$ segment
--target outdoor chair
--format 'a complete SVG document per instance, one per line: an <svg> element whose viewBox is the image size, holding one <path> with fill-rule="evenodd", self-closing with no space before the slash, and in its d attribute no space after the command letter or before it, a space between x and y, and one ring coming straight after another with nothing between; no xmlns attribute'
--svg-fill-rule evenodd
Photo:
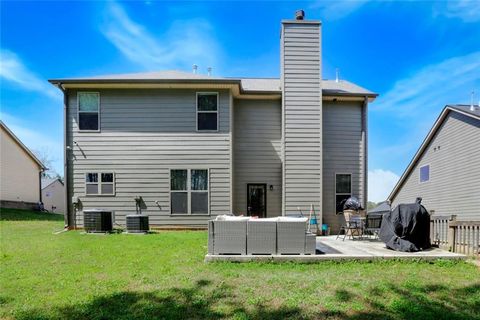
<svg viewBox="0 0 480 320"><path fill-rule="evenodd" d="M380 214L367 214L365 222L365 227L364 229L367 234L370 234L374 236L374 238L378 238L378 234L380 230L382 219L382 215Z"/></svg>
<svg viewBox="0 0 480 320"><path fill-rule="evenodd" d="M343 232L343 237L342 241L344 241L347 236L353 241L355 236L361 237L363 233L363 221L359 218L356 219L352 217L350 220L346 220L345 224L341 226L336 238L337 239L341 236L342 230Z"/></svg>

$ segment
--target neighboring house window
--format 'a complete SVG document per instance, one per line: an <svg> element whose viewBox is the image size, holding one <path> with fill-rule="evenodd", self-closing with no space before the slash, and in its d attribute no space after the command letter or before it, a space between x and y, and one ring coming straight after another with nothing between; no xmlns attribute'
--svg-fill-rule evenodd
<svg viewBox="0 0 480 320"><path fill-rule="evenodd" d="M430 177L429 170L429 165L425 165L425 166L420 167L420 182L425 182L429 181L429 175Z"/></svg>
<svg viewBox="0 0 480 320"><path fill-rule="evenodd" d="M218 93L197 93L197 131L218 131Z"/></svg>
<svg viewBox="0 0 480 320"><path fill-rule="evenodd" d="M343 208L342 201L349 198L352 195L351 190L351 174L336 174L335 181L335 196L336 212L343 212Z"/></svg>
<svg viewBox="0 0 480 320"><path fill-rule="evenodd" d="M86 195L115 195L114 180L114 173L86 173L85 187L85 191Z"/></svg>
<svg viewBox="0 0 480 320"><path fill-rule="evenodd" d="M100 101L99 93L87 92L79 92L77 98L78 96L78 126L79 130L86 131L99 131L99 121Z"/></svg>
<svg viewBox="0 0 480 320"><path fill-rule="evenodd" d="M175 169L170 171L171 214L209 214L209 192L208 169Z"/></svg>

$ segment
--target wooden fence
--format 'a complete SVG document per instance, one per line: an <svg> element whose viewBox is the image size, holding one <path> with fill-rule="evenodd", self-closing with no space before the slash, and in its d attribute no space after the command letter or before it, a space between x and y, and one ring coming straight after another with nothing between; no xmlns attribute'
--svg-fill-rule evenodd
<svg viewBox="0 0 480 320"><path fill-rule="evenodd" d="M456 215L445 216L433 215L431 217L431 226L430 231L432 244L438 245L440 247L447 250L468 255L480 255L480 221L456 221Z"/></svg>

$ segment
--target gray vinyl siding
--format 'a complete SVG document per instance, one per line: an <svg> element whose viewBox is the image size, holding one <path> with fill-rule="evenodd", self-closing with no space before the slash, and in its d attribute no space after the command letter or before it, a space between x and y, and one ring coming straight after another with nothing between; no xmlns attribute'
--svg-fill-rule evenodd
<svg viewBox="0 0 480 320"><path fill-rule="evenodd" d="M281 100L235 100L234 105L234 199L234 214L246 214L247 208L247 183L258 183L267 184L267 217L281 216L282 177L281 150ZM273 191L269 190L269 185L273 185Z"/></svg>
<svg viewBox="0 0 480 320"><path fill-rule="evenodd" d="M320 25L316 23L292 22L283 22L282 29L281 63L282 67L283 99L283 126L284 148L283 152L284 166L284 215L298 214L298 207L307 213L312 203L319 213L321 207L322 169L322 111L320 45Z"/></svg>
<svg viewBox="0 0 480 320"><path fill-rule="evenodd" d="M340 101L336 102L328 101L323 101L323 223L328 224L332 232L336 232L339 228L344 220L343 215L336 215L335 204L335 173L347 173L352 174L352 195L356 196L362 203L365 198L365 185L366 173L363 167L365 152L362 133L363 102L352 102Z"/></svg>
<svg viewBox="0 0 480 320"><path fill-rule="evenodd" d="M392 200L392 207L402 203L411 203L419 196L423 198L422 204L429 210L434 210L435 214L442 215L456 214L458 220L480 220L480 199L479 195L480 185L480 121L456 112L450 111L402 186ZM420 183L419 176L419 168L425 165L430 165L430 181Z"/></svg>
<svg viewBox="0 0 480 320"><path fill-rule="evenodd" d="M135 213L134 197L141 196L144 200L147 208L142 211L150 216L150 223L154 225L174 225L205 226L207 220L216 215L230 212L230 92L213 90L219 92L219 131L212 133L196 132L196 90L145 89L93 90L84 91L100 91L101 116L100 132L79 132L77 128L77 91L69 91L67 123L68 145L73 146L73 154L70 153L71 164L70 173L72 192L68 195L79 197L83 208L100 208L114 211L117 223L123 224L125 215ZM210 170L210 216L190 215L186 216L170 215L169 170L178 168L193 169L201 169L206 168ZM85 196L85 176L86 172L115 172L115 196ZM81 211L77 215L77 225L82 227L83 219Z"/></svg>

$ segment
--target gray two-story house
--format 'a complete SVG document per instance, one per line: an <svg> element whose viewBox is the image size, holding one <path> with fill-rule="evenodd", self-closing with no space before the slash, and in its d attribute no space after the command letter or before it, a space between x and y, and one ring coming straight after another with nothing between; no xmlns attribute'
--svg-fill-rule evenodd
<svg viewBox="0 0 480 320"><path fill-rule="evenodd" d="M281 26L281 77L276 79L258 78L223 78L184 72L170 71L55 80L49 81L64 92L65 124L65 175L67 190L67 221L69 226L83 226L82 210L86 208L100 208L114 211L116 223L123 224L125 215L136 212L135 198L141 197L143 201L142 213L148 214L152 225L170 227L204 227L209 219L221 214L229 213L267 217L308 213L312 204L319 219L335 230L341 221L336 215L338 203L353 194L366 204L367 185L367 106L377 95L350 82L323 80L321 58L321 22L305 20L294 20L283 20Z"/></svg>

